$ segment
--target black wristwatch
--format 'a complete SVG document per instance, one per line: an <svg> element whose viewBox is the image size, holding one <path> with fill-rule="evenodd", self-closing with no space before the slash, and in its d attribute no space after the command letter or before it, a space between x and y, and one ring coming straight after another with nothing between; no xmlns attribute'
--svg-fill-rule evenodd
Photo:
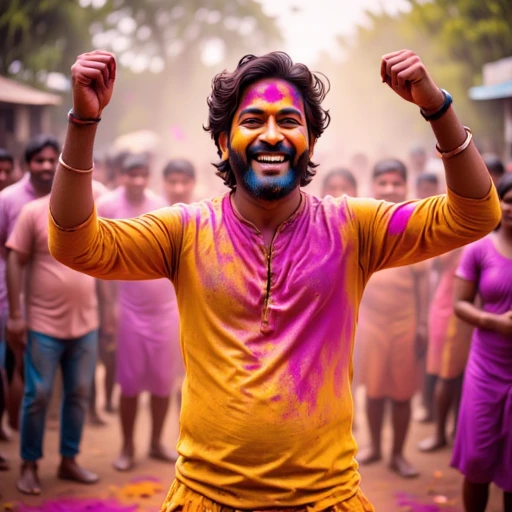
<svg viewBox="0 0 512 512"><path fill-rule="evenodd" d="M431 114L427 114L420 108L420 112L424 119L429 122L434 121L442 117L446 112L450 106L454 102L452 97L445 89L440 89L444 97L444 101L442 105L439 110Z"/></svg>

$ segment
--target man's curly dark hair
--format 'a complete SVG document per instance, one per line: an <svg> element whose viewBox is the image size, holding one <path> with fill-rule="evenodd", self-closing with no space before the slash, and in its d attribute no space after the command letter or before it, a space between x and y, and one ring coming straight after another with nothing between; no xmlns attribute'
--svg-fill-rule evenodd
<svg viewBox="0 0 512 512"><path fill-rule="evenodd" d="M262 56L246 55L240 60L236 69L232 72L224 71L216 75L212 81L212 92L207 101L209 108L209 114L208 125L203 128L209 132L216 145L219 157L223 157L218 139L223 132L229 134L233 117L239 106L242 97L247 87L262 79L275 78L282 79L295 86L300 93L303 99L309 137L318 139L330 123L330 116L328 110L323 109L321 104L329 90L330 85L328 80L324 75L325 83L315 74L310 71L305 65L293 62L289 55L283 52L273 52ZM236 180L228 159L214 165L217 169L217 175L222 178L225 184L232 189L236 189ZM304 186L310 183L315 174L317 165L310 160L305 175L301 177L300 185Z"/></svg>

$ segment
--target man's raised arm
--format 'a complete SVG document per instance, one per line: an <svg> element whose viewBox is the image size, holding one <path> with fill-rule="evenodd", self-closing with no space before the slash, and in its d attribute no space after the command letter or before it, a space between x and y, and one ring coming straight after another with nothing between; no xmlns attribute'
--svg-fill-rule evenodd
<svg viewBox="0 0 512 512"><path fill-rule="evenodd" d="M112 95L116 72L116 63L113 55L104 51L94 51L79 56L72 68L72 82L73 108L69 115L69 122L62 154L53 183L50 204L50 209L56 223L63 228L73 228L83 223L91 216L94 206L92 187L93 147L97 126L103 110L108 104Z"/></svg>
<svg viewBox="0 0 512 512"><path fill-rule="evenodd" d="M129 220L113 220L99 219L95 214L92 187L93 146L97 125L104 109L112 97L116 66L114 56L102 50L80 55L72 68L73 108L69 115L69 124L63 151L60 159L51 193L50 208L52 217L49 226L49 250L56 260L73 269L103 279L131 280L170 277L173 273L174 263L181 244L182 225L179 209L164 209Z"/></svg>
<svg viewBox="0 0 512 512"><path fill-rule="evenodd" d="M382 56L381 73L382 80L388 84L391 89L404 99L417 105L421 110L424 116L430 123L438 143L438 148L441 153L446 175L447 186L458 195L466 198L481 199L487 195L491 187L491 180L486 167L478 151L470 140L470 135L459 120L451 105L451 99L439 89L430 76L420 58L410 50L402 50Z"/></svg>

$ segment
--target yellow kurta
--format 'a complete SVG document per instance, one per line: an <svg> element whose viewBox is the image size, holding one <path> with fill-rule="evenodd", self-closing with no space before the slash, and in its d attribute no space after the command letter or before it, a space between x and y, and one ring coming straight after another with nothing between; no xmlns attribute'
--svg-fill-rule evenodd
<svg viewBox="0 0 512 512"><path fill-rule="evenodd" d="M386 267L410 264L432 257L484 236L498 224L501 212L494 188L484 200L466 200L453 194L397 205L366 199L328 197L322 200L304 193L298 211L279 227L270 248L266 248L261 232L234 212L230 195L192 205L165 208L133 220L105 220L93 214L83 225L69 231L50 222L50 250L64 264L97 277L121 280L169 277L175 285L181 321L181 343L186 371L183 394L176 477L181 484L217 503L239 509L281 508L308 505L313 512L344 502L350 503L358 492L360 479L355 459L356 445L351 429L353 411L350 388L353 342L359 303L370 274ZM171 491L165 510L187 505L187 509L202 506L186 502L186 493Z"/></svg>

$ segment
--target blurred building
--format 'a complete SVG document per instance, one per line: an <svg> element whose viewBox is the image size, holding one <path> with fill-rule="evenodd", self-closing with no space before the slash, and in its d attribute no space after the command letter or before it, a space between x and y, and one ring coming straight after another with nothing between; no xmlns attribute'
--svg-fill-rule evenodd
<svg viewBox="0 0 512 512"><path fill-rule="evenodd" d="M0 146L8 149L14 154L18 155L31 137L43 132L51 132L51 122L50 109L61 103L61 98L57 95L41 91L0 75Z"/></svg>
<svg viewBox="0 0 512 512"><path fill-rule="evenodd" d="M504 110L504 116L505 120L504 127L505 154L504 157L507 162L512 160L512 56L491 63L485 64L483 68L483 85L471 88L469 91L469 97L474 100L480 101L487 100L498 100L502 102Z"/></svg>

